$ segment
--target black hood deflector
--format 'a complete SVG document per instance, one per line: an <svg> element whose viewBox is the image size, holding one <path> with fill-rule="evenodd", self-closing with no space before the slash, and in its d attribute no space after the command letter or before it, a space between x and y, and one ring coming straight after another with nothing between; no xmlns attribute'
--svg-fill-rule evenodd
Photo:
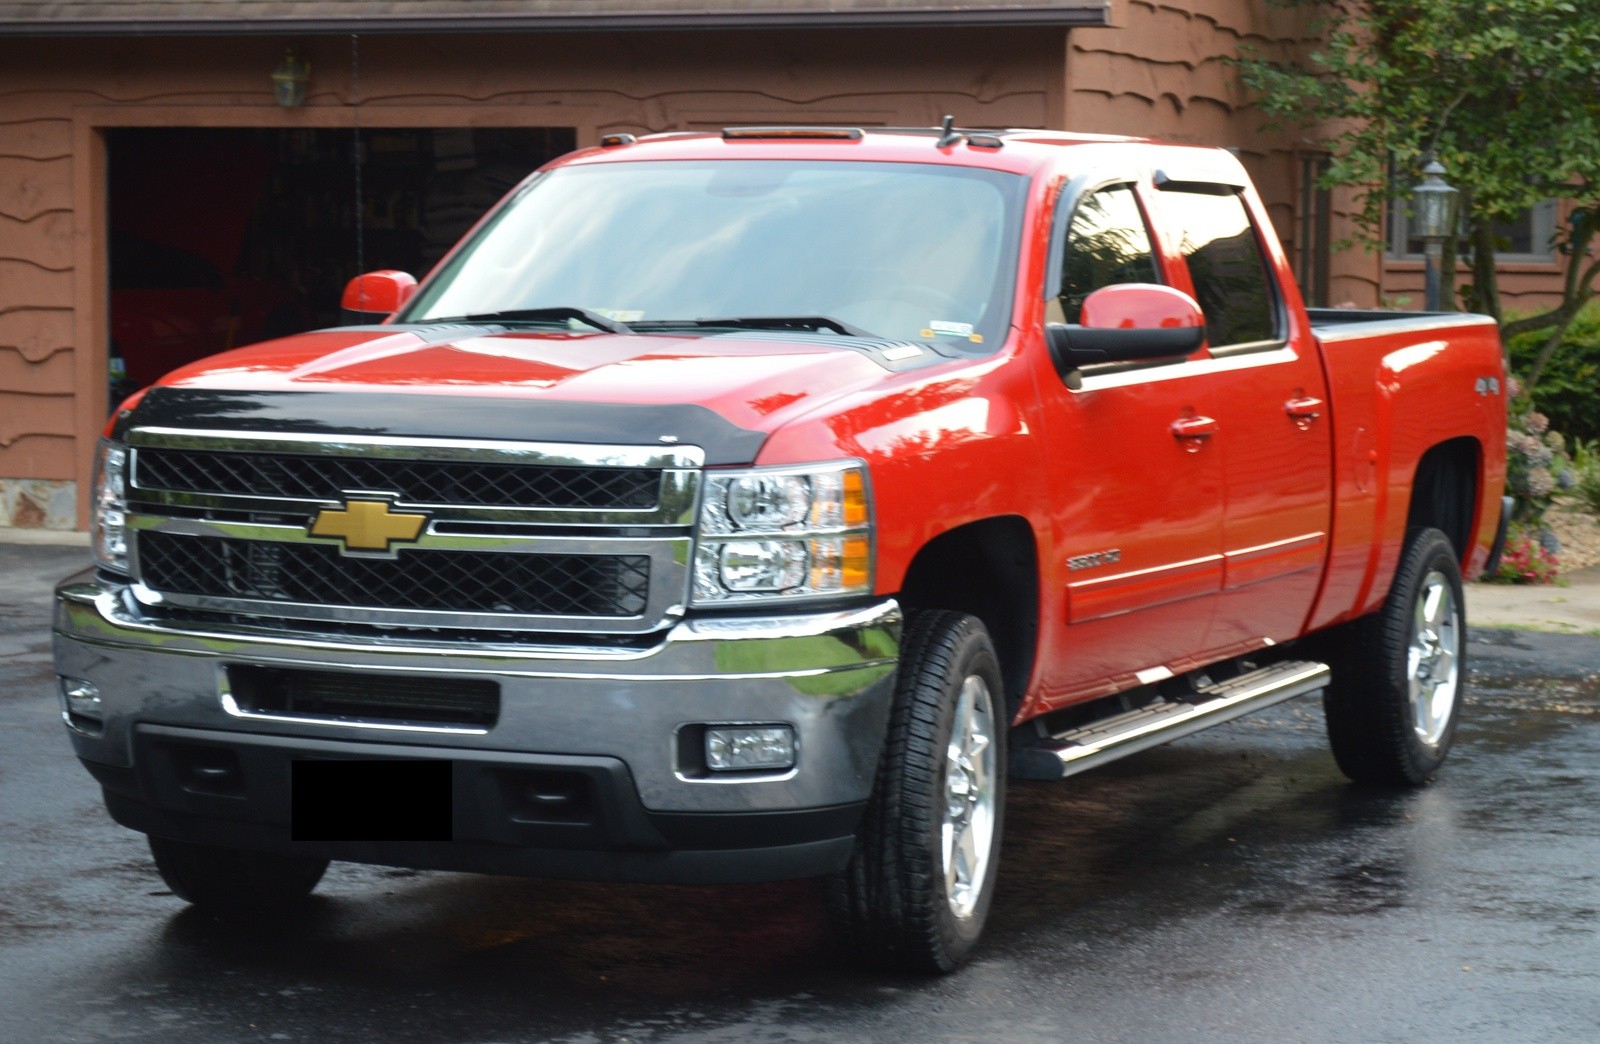
<svg viewBox="0 0 1600 1044"><path fill-rule="evenodd" d="M738 427L710 409L694 404L618 404L540 401L494 396L461 396L383 392L259 392L159 386L151 389L133 410L118 417L114 433L121 438L130 427L163 427L247 432L475 439L612 445L697 446L704 450L708 466L753 463L767 434Z"/></svg>

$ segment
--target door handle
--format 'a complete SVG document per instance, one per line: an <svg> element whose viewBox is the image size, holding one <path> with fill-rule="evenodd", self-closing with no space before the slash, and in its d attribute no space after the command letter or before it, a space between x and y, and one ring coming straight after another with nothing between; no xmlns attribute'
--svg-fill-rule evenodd
<svg viewBox="0 0 1600 1044"><path fill-rule="evenodd" d="M1309 396L1297 396L1285 402L1285 411L1292 422L1301 430L1308 430L1313 422L1321 416L1324 404L1321 399Z"/></svg>
<svg viewBox="0 0 1600 1044"><path fill-rule="evenodd" d="M1203 416L1192 416L1178 419L1171 424L1170 429L1174 437L1178 439L1188 452L1197 452L1205 441L1217 433L1218 425L1215 419Z"/></svg>

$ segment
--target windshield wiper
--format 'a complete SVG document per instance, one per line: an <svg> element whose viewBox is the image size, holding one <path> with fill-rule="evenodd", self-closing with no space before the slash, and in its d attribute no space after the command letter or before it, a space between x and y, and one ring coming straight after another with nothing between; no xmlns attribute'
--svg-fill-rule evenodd
<svg viewBox="0 0 1600 1044"><path fill-rule="evenodd" d="M832 317L821 315L807 316L751 316L684 319L664 319L633 323L633 329L666 329L679 327L784 330L815 332L827 331L848 336L870 338L872 334Z"/></svg>
<svg viewBox="0 0 1600 1044"><path fill-rule="evenodd" d="M445 317L431 317L419 321L425 323L458 323L512 321L552 321L577 320L595 329L614 334L627 334L633 331L625 324L585 308L573 306L552 306L537 308L504 310Z"/></svg>

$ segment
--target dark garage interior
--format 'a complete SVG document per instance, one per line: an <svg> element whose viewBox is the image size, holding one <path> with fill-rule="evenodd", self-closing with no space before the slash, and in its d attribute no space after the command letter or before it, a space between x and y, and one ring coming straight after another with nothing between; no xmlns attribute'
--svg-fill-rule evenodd
<svg viewBox="0 0 1600 1044"><path fill-rule="evenodd" d="M393 267L421 277L481 214L535 167L577 146L572 128L270 129L127 128L107 131L111 342L108 353L113 402L179 366L216 352L307 329L337 325L343 284L360 272Z"/></svg>

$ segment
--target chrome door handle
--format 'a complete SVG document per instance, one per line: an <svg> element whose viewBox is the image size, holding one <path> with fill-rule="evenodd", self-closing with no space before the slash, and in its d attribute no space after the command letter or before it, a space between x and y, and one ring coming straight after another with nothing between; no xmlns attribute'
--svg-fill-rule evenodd
<svg viewBox="0 0 1600 1044"><path fill-rule="evenodd" d="M1190 452L1197 452L1205 441L1217 433L1218 425L1215 419L1203 416L1193 416L1179 419L1171 423L1170 430L1174 437L1184 444L1184 448Z"/></svg>
<svg viewBox="0 0 1600 1044"><path fill-rule="evenodd" d="M1301 430L1308 430L1313 422L1320 417L1324 406L1323 400L1309 396L1297 396L1286 401L1285 410L1291 421Z"/></svg>

